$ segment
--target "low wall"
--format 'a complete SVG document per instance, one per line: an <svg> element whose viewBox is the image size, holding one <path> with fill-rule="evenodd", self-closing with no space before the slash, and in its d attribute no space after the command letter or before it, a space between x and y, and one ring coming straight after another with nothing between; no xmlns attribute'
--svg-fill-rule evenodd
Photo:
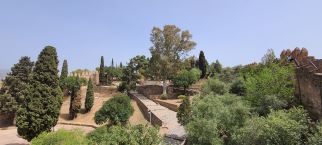
<svg viewBox="0 0 322 145"><path fill-rule="evenodd" d="M178 106L174 104L171 104L167 102L165 102L161 100L157 99L153 99L153 101L171 110L177 112L178 108Z"/></svg>
<svg viewBox="0 0 322 145"><path fill-rule="evenodd" d="M95 93L106 94L116 93L117 92L117 88L116 87L108 86L94 86L93 89Z"/></svg>
<svg viewBox="0 0 322 145"><path fill-rule="evenodd" d="M144 104L141 100L134 96L136 94L130 93L127 94L129 95L131 99L135 100L137 102L137 106L138 105L146 120L150 121L150 113L148 111L149 109ZM154 125L162 126L162 122L152 111L151 113L151 124Z"/></svg>
<svg viewBox="0 0 322 145"><path fill-rule="evenodd" d="M137 86L136 89L138 93L142 94L150 99L155 99L159 98L159 97L163 92L163 87L159 85L146 85L142 86ZM172 85L169 85L167 88L168 97L171 98L175 98L179 95L186 94L190 96L191 96L198 93L197 91L188 89L187 89L185 93L184 90L180 88L176 88Z"/></svg>

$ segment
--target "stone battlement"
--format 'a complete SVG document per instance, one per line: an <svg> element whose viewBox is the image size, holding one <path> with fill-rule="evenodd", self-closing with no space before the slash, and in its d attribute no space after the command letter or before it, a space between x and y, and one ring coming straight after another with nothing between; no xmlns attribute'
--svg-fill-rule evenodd
<svg viewBox="0 0 322 145"><path fill-rule="evenodd" d="M281 60L292 60L295 62L296 66L296 71L295 69L296 77L295 90L295 94L299 99L302 105L308 110L311 117L311 118L316 119L321 119L322 117L322 59L316 59L312 56L309 56L306 48L298 49L300 48L296 48L292 51L288 49L283 51L280 55Z"/></svg>

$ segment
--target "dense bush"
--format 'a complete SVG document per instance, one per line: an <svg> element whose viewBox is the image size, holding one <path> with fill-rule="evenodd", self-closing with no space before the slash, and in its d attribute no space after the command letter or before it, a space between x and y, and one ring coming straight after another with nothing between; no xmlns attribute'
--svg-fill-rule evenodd
<svg viewBox="0 0 322 145"><path fill-rule="evenodd" d="M133 107L131 106L130 99L129 97L123 94L120 94L113 97L113 98L104 103L104 104L95 114L95 115L94 119L97 124L102 124L108 121L113 124L119 123L123 123L127 122L130 117L133 113Z"/></svg>
<svg viewBox="0 0 322 145"><path fill-rule="evenodd" d="M73 130L69 131L62 129L59 130L55 132L44 132L42 133L31 141L31 144L34 145L88 145L89 142L87 140L83 133L79 130Z"/></svg>
<svg viewBox="0 0 322 145"><path fill-rule="evenodd" d="M81 78L76 76L69 76L65 78L62 83L64 85L63 87L69 91L69 96L74 86L77 85L78 82L80 86L86 86L87 84L87 80L85 78Z"/></svg>
<svg viewBox="0 0 322 145"><path fill-rule="evenodd" d="M203 84L201 92L204 95L211 93L213 93L217 95L222 95L228 92L227 85L223 82L222 82L217 79L209 79Z"/></svg>
<svg viewBox="0 0 322 145"><path fill-rule="evenodd" d="M124 126L116 125L115 126L107 127L105 126L98 128L89 134L88 137L92 144L105 145L111 145L109 144L120 145L159 145L161 141L161 138L158 132L158 129L155 128L142 125L138 125L134 126L128 125Z"/></svg>
<svg viewBox="0 0 322 145"><path fill-rule="evenodd" d="M247 92L246 98L256 110L260 110L263 104L263 100L267 100L266 96L271 96L273 95L277 97L268 99L274 99L269 102L266 102L265 106L280 106L277 104L266 104L269 103L278 103L285 102L289 106L293 105L295 101L293 80L294 78L294 69L290 66L280 66L276 64L269 64L271 65L263 66L254 72L245 74L245 84ZM264 115L263 112L258 112L259 114ZM265 114L269 111L264 111Z"/></svg>
<svg viewBox="0 0 322 145"><path fill-rule="evenodd" d="M215 96L212 93L201 98L203 99L193 101L195 102L192 108L192 116L191 121L187 124L186 128L188 133L189 142L193 144L212 144L222 142L221 137L226 141L228 141L230 137L237 129L241 127L246 120L250 115L250 109L243 102L240 98L233 95Z"/></svg>
<svg viewBox="0 0 322 145"><path fill-rule="evenodd" d="M314 134L309 137L308 142L309 145L321 145L322 143L322 125L320 124L318 124L317 127L317 129L314 133Z"/></svg>
<svg viewBox="0 0 322 145"><path fill-rule="evenodd" d="M246 94L246 87L244 81L241 79L237 79L236 81L235 79L231 85L229 92L240 96L245 96Z"/></svg>
<svg viewBox="0 0 322 145"><path fill-rule="evenodd" d="M308 116L305 110L301 108L293 108L289 110L284 110L274 111L270 113L267 117L254 117L247 121L243 127L239 129L233 137L234 144L247 145L259 145L257 144L263 145L270 144L293 145L297 145L306 144L306 141L309 135L309 123Z"/></svg>

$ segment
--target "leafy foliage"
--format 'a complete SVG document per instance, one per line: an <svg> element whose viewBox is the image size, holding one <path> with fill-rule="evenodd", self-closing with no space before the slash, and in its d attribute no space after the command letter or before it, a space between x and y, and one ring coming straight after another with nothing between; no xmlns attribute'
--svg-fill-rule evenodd
<svg viewBox="0 0 322 145"><path fill-rule="evenodd" d="M121 84L118 89L118 90L122 92L126 90L127 91L134 90L138 81L142 76L144 74L145 76L146 72L146 67L148 66L148 62L149 61L145 60L145 56L137 56L133 58L132 58L128 64L126 68L123 69L122 83Z"/></svg>
<svg viewBox="0 0 322 145"><path fill-rule="evenodd" d="M241 79L237 79L236 81L235 79L231 85L229 92L240 96L245 96L246 94L246 89L245 82Z"/></svg>
<svg viewBox="0 0 322 145"><path fill-rule="evenodd" d="M269 98L271 103L280 103L284 102L285 106L294 104L295 100L294 93L294 84L293 86L294 72L292 66L280 66L277 64L271 64L260 68L252 73L248 73L245 75L246 81L245 79L245 84L247 91L247 96L246 98L256 110L262 110L258 108L263 106L263 100L265 100L267 96L273 95L277 98ZM269 110L264 110L264 112L257 112L261 115L265 115ZM265 104L264 106L277 106L272 104ZM265 102L268 103L270 102Z"/></svg>
<svg viewBox="0 0 322 145"><path fill-rule="evenodd" d="M244 102L240 98L233 95L215 96L211 93L205 96L204 96L199 100L195 100L192 106L192 118L190 122L186 126L188 134L188 141L192 144L212 144L216 143L218 144L229 139L230 136L239 128L243 125L247 118L249 118L250 110ZM220 139L223 138L224 140Z"/></svg>
<svg viewBox="0 0 322 145"><path fill-rule="evenodd" d="M190 99L188 96L183 98L183 102L180 105L178 109L177 115L178 121L181 125L185 125L190 121L191 117L191 108Z"/></svg>
<svg viewBox="0 0 322 145"><path fill-rule="evenodd" d="M315 133L314 131L314 134L309 137L308 142L307 144L312 145L321 145L322 143L322 137L321 139L322 133L322 126L320 122L317 126L317 129Z"/></svg>
<svg viewBox="0 0 322 145"><path fill-rule="evenodd" d="M153 45L150 49L151 54L153 62L157 64L151 65L151 69L156 71L155 75L158 75L157 78L161 78L164 81L163 86L163 94L166 94L166 85L165 81L175 76L180 70L181 61L181 57L186 54L195 47L196 43L191 40L192 36L189 31L182 31L174 25L165 25L162 29L155 27L152 30L150 39Z"/></svg>
<svg viewBox="0 0 322 145"><path fill-rule="evenodd" d="M235 144L246 145L270 144L294 145L306 144L306 140L308 136L309 129L309 125L308 116L305 110L301 108L294 108L287 110L272 111L267 117L254 117L247 121L244 126L238 130L234 136L234 140Z"/></svg>
<svg viewBox="0 0 322 145"><path fill-rule="evenodd" d="M85 108L86 112L89 112L91 109L94 103L94 97L93 84L91 79L90 78L87 85L87 89L85 101Z"/></svg>
<svg viewBox="0 0 322 145"><path fill-rule="evenodd" d="M37 136L44 131L48 131L57 124L60 109L62 102L62 93L59 85L58 68L57 70L58 62L57 54L55 48L50 46L46 46L39 55L36 63L33 72L31 83L32 87L30 92L25 98L24 102L21 106L17 113L16 122L18 134L29 141L33 138Z"/></svg>
<svg viewBox="0 0 322 145"><path fill-rule="evenodd" d="M96 124L102 124L108 121L113 124L119 123L123 123L127 122L130 117L133 113L133 109L130 103L130 99L128 96L121 94L114 96L113 98L104 103L104 104L95 114L94 121L95 119Z"/></svg>
<svg viewBox="0 0 322 145"><path fill-rule="evenodd" d="M185 91L190 85L191 85L198 81L198 80L200 76L200 71L196 69L191 69L190 71L184 70L181 72L175 77L174 77L172 81L173 81L174 86L179 87L183 87Z"/></svg>
<svg viewBox="0 0 322 145"><path fill-rule="evenodd" d="M228 92L228 88L226 84L225 83L220 81L217 79L208 79L202 86L201 93L204 95L211 93L213 93L217 95L222 95Z"/></svg>
<svg viewBox="0 0 322 145"><path fill-rule="evenodd" d="M65 78L63 82L64 86L64 88L68 90L69 91L69 95L70 95L72 90L74 86L78 85L83 86L87 85L87 80L84 78L80 78L77 76L69 76Z"/></svg>
<svg viewBox="0 0 322 145"><path fill-rule="evenodd" d="M15 113L18 109L18 104L14 98L9 94L0 94L0 114L4 114L14 116Z"/></svg>
<svg viewBox="0 0 322 145"><path fill-rule="evenodd" d="M40 134L40 135L33 139L32 138L31 144L34 145L88 145L89 142L88 141L85 137L84 133L79 130L72 130L68 131L63 129L59 129L58 131L54 132L44 132Z"/></svg>
<svg viewBox="0 0 322 145"><path fill-rule="evenodd" d="M131 125L122 126L118 125L116 125L109 127L109 128L105 126L98 128L89 134L88 137L92 144L104 145L109 144L114 144L116 145L121 144L128 145L126 144L137 145L159 145L161 141L161 138L156 128L142 125L131 126Z"/></svg>

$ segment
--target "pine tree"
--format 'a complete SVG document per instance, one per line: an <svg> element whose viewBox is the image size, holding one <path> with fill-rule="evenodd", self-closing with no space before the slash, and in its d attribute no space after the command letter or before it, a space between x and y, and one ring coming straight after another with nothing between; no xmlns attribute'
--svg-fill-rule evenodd
<svg viewBox="0 0 322 145"><path fill-rule="evenodd" d="M122 68L123 68L123 66L122 62L120 62L119 67Z"/></svg>
<svg viewBox="0 0 322 145"><path fill-rule="evenodd" d="M101 61L99 71L99 84L102 85L107 85L107 80L106 75L104 69L105 65L104 64L104 58L105 57L101 56Z"/></svg>
<svg viewBox="0 0 322 145"><path fill-rule="evenodd" d="M198 65L199 63L199 68L201 71L201 78L205 78L206 76L207 68L205 56L203 51L200 51Z"/></svg>
<svg viewBox="0 0 322 145"><path fill-rule="evenodd" d="M20 105L24 102L25 96L29 93L30 89L30 84L31 74L33 66L33 62L31 62L29 57L24 56L20 59L18 63L14 65L11 69L11 71L7 76L4 81L4 85L2 89L3 95L0 95L0 113L5 115L9 117L10 121L7 121L13 123L13 120L16 112Z"/></svg>
<svg viewBox="0 0 322 145"><path fill-rule="evenodd" d="M94 97L93 86L92 81L93 80L89 79L87 87L87 89L85 101L85 106L86 112L89 112L91 109L94 103Z"/></svg>
<svg viewBox="0 0 322 145"><path fill-rule="evenodd" d="M4 94L0 94L0 114L3 114L7 116L10 120L8 120L8 123L12 124L13 123L14 115L15 117L15 112L16 112L18 108L18 104L14 98L14 96L13 98L10 94L6 94L6 93Z"/></svg>
<svg viewBox="0 0 322 145"><path fill-rule="evenodd" d="M13 97L15 98L15 100L18 104L22 104L25 97L28 93L30 90L30 84L32 69L34 65L34 63L30 61L30 58L26 56L23 57L22 56L18 63L14 65L11 69L11 71L7 76L4 81L3 84L5 91Z"/></svg>
<svg viewBox="0 0 322 145"><path fill-rule="evenodd" d="M68 65L67 60L64 60L61 73L60 78L60 85L61 89L64 89L64 84L63 83L66 77L67 79L68 75Z"/></svg>
<svg viewBox="0 0 322 145"><path fill-rule="evenodd" d="M177 117L178 119L178 123L182 124L180 125L185 125L190 121L191 115L191 106L189 96L186 96L184 99L182 105L181 103L178 109Z"/></svg>
<svg viewBox="0 0 322 145"><path fill-rule="evenodd" d="M18 134L29 141L40 134L42 132L51 130L51 128L57 124L59 114L62 101L62 94L61 90L59 86L58 65L59 62L57 57L56 49L50 46L46 46L39 55L36 63L33 72L31 83L31 90L29 94L25 98L24 102L21 106L17 113L16 123L17 127Z"/></svg>
<svg viewBox="0 0 322 145"><path fill-rule="evenodd" d="M81 108L81 104L80 87L80 81L78 75L76 79L76 83L72 88L71 92L71 96L69 112L70 119L73 119L77 117L77 113L79 113Z"/></svg>

